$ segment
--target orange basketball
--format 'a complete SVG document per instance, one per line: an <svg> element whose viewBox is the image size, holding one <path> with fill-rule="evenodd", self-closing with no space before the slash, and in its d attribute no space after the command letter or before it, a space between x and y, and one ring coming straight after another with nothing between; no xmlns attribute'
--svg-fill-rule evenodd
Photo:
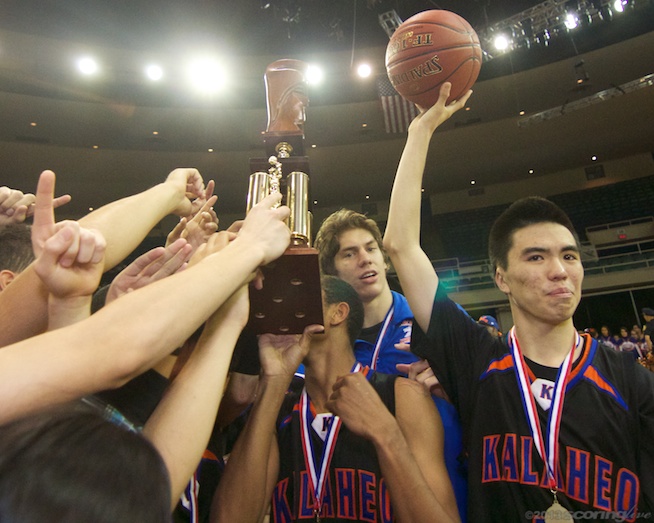
<svg viewBox="0 0 654 523"><path fill-rule="evenodd" d="M401 24L392 36L387 48L385 60L388 77L396 90L402 97L425 108L431 106L437 101L441 84L447 81L452 83L451 93L448 103L459 98L469 90L475 82L480 72L482 55L478 36L469 23L463 18L452 12L444 10L428 10L414 15Z"/></svg>

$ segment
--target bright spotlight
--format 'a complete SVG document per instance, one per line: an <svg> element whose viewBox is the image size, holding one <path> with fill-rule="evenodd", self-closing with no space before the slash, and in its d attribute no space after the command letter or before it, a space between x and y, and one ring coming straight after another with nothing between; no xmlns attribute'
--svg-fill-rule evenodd
<svg viewBox="0 0 654 523"><path fill-rule="evenodd" d="M83 57L78 60L77 65L79 71L83 74L89 76L95 74L99 71L99 67L97 63L93 58L89 57Z"/></svg>
<svg viewBox="0 0 654 523"><path fill-rule="evenodd" d="M321 68L315 65L309 65L306 72L306 80L308 84L314 85L318 84L323 80L324 74Z"/></svg>
<svg viewBox="0 0 654 523"><path fill-rule="evenodd" d="M627 3L623 0L615 0L614 4L613 5L614 11L619 12L623 12L626 4Z"/></svg>
<svg viewBox="0 0 654 523"><path fill-rule="evenodd" d="M146 67L145 72L146 75L150 80L155 81L161 80L163 76L163 70L160 66L155 64L151 64Z"/></svg>
<svg viewBox="0 0 654 523"><path fill-rule="evenodd" d="M579 20L576 14L572 13L567 13L565 19L564 24L568 30L570 30L574 29L578 26Z"/></svg>
<svg viewBox="0 0 654 523"><path fill-rule="evenodd" d="M226 81L226 72L216 59L208 58L203 58L196 60L189 65L189 79L196 89L207 94L219 91L224 85Z"/></svg>
<svg viewBox="0 0 654 523"><path fill-rule="evenodd" d="M508 39L505 35L501 34L497 36L496 36L494 40L494 45L496 49L502 51L506 50L509 46L509 41Z"/></svg>
<svg viewBox="0 0 654 523"><path fill-rule="evenodd" d="M369 78L372 73L372 69L370 65L366 63L365 63L358 65L357 72L358 76L362 78Z"/></svg>

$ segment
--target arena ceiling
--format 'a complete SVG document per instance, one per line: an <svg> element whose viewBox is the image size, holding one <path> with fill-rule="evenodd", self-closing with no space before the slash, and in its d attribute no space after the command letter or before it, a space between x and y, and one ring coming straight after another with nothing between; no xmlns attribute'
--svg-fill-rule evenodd
<svg viewBox="0 0 654 523"><path fill-rule="evenodd" d="M134 1L66 0L52 1L6 0L0 10L0 184L33 191L39 171L50 167L58 173L60 190L71 193L75 199L64 211L73 217L99 205L158 183L174 166L193 166L218 183L219 212L240 213L244 204L250 158L264 155L260 134L266 122L263 74L266 65L279 58L293 58L324 63L328 74L322 87L311 89L305 134L311 168L312 198L327 206L387 200L405 135L388 135L384 128L374 82L362 83L351 78L351 66L357 59L371 59L381 71L387 37L377 21L378 13L394 8L403 20L420 10L440 8L456 11L478 29L540 3L532 1L428 1L256 0ZM585 37L564 38L547 48L534 48L485 63L468 111L461 112L445 125L432 150L425 185L430 192L468 189L473 178L479 186L516 180L589 164L593 153L605 160L654 150L654 87L649 87L587 107L535 125L519 127L520 111L528 115L570 104L654 72L650 49L654 48L652 1L641 0L646 15L588 30ZM137 79L136 62L152 56L173 62L199 46L227 54L234 65L234 84L224 97L210 100L193 98L175 77L155 88ZM81 82L70 70L71 55L80 50L98 53L109 67L103 81ZM576 84L575 67L581 60L590 79L581 86Z"/></svg>

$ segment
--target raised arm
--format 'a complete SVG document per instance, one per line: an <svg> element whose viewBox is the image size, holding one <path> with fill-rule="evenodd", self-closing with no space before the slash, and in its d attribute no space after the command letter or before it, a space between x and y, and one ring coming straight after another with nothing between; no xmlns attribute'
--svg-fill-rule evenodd
<svg viewBox="0 0 654 523"><path fill-rule="evenodd" d="M399 163L391 195L388 219L384 237L384 245L397 272L403 291L408 300L416 320L422 329L426 332L431 314L433 300L438 284L438 278L429 259L420 246L420 210L422 190L422 179L431 138L436 128L448 119L453 114L464 106L471 93L467 93L461 100L445 105L450 92L451 84L445 82L441 88L439 99L436 104L416 117L409 127L407 141Z"/></svg>
<svg viewBox="0 0 654 523"><path fill-rule="evenodd" d="M82 218L79 222L84 228L98 230L108 242L105 254L105 271L119 263L138 246L152 228L165 216L172 213L184 216L192 213L193 204L189 198L195 198L200 206L204 203L205 191L201 176L196 169L177 169L170 173L165 182L143 192L108 204ZM0 347L19 341L44 331L47 325L47 292L31 265L14 279L11 285L0 294ZM37 191L54 193L55 174L51 171L44 171L40 177ZM58 202L54 198L54 206Z"/></svg>
<svg viewBox="0 0 654 523"><path fill-rule="evenodd" d="M4 406L0 413L0 423L46 406L72 400L97 391L117 387L143 372L180 345L221 305L248 280L255 269L281 255L290 242L290 232L284 222L289 213L288 207L272 208L280 199L279 195L272 195L262 201L250 211L237 238L220 251L212 254L188 269L128 294L111 303L89 318L74 325L33 337L0 350L0 400Z"/></svg>
<svg viewBox="0 0 654 523"><path fill-rule="evenodd" d="M249 306L247 291L247 286L243 286L213 315L207 323L192 354L167 390L162 400L144 427L143 433L160 452L167 466L171 482L171 499L174 507L196 468L209 441L223 391L233 350L239 335L247 322ZM220 233L209 240L227 243L229 233Z"/></svg>
<svg viewBox="0 0 654 523"><path fill-rule="evenodd" d="M315 332L321 331L322 327L314 325L308 327L300 340L295 336L282 336L264 335L260 337L260 355L262 370L257 396L245 427L231 452L213 502L211 519L212 523L249 523L261 521L269 505L279 469L279 457L275 423L287 389L295 371L304 356L308 351L308 339Z"/></svg>
<svg viewBox="0 0 654 523"><path fill-rule="evenodd" d="M369 440L374 444L383 476L390 493L391 504L398 522L425 523L439 522L446 523L460 521L453 491L443 457L443 430L439 415L429 395L419 383L402 378L397 378L395 384L396 417L390 413L363 374L354 373L341 378L334 386L334 390L327 407L341 418L344 424L353 432Z"/></svg>

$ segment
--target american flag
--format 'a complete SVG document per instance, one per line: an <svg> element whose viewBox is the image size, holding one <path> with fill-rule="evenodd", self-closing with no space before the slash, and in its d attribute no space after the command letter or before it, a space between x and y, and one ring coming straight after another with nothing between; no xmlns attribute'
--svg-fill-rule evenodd
<svg viewBox="0 0 654 523"><path fill-rule="evenodd" d="M415 105L401 97L393 87L386 74L378 75L377 82L378 93L380 98L383 111L386 133L401 133L406 132L411 121L417 116L419 112Z"/></svg>

